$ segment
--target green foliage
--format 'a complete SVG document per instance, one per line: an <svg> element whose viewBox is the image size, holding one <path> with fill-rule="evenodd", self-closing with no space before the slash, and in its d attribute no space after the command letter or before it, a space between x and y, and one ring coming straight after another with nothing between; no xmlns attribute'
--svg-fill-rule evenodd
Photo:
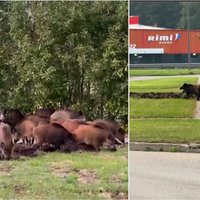
<svg viewBox="0 0 200 200"><path fill-rule="evenodd" d="M1 107L17 107L25 111L32 111L39 107L53 106L55 107L66 106L84 111L89 119L98 118L109 118L122 120L127 124L127 95L128 89L127 76L127 2L67 2L63 1L55 2L45 2L1 2L2 6L0 15L6 27L1 30L8 36L2 42L6 45L1 45L0 57L2 65L0 69L2 79L1 90L3 97L0 101Z"/></svg>
<svg viewBox="0 0 200 200"><path fill-rule="evenodd" d="M136 15L140 16L140 24L148 25L152 26L154 25L160 27L173 28L177 28L177 24L178 24L181 17L182 5L180 2L148 2L150 3L144 2L140 2L130 1L130 15Z"/></svg>
<svg viewBox="0 0 200 200"><path fill-rule="evenodd" d="M130 15L136 15L140 16L140 24L162 27L171 28L176 28L187 29L187 24L188 18L188 14L189 16L190 29L200 29L199 21L200 15L199 9L200 3L200 2L189 2L191 1L185 2L153 2L153 1L149 3L145 2L140 2L130 1Z"/></svg>
<svg viewBox="0 0 200 200"><path fill-rule="evenodd" d="M188 14L189 16L189 28L192 29L200 29L199 20L200 14L199 9L200 3L198 2L181 2L182 8L181 13L181 17L179 21L178 26L180 28L187 29L187 28Z"/></svg>

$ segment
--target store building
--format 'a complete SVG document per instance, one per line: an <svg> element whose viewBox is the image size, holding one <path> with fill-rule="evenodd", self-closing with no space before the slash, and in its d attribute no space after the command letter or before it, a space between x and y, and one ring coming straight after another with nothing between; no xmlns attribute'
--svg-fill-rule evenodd
<svg viewBox="0 0 200 200"><path fill-rule="evenodd" d="M200 30L193 30L171 29L164 28L152 26L148 26L140 25L138 16L131 16L129 22L129 48L130 62L131 64L160 63L200 63Z"/></svg>

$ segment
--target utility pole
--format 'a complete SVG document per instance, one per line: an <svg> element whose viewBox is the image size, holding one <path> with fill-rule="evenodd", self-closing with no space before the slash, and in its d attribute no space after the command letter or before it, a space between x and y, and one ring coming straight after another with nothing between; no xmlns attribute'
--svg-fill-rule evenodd
<svg viewBox="0 0 200 200"><path fill-rule="evenodd" d="M191 70L191 60L190 53L191 55L190 42L190 8L188 4L187 15L187 26L188 40L188 58L189 70Z"/></svg>

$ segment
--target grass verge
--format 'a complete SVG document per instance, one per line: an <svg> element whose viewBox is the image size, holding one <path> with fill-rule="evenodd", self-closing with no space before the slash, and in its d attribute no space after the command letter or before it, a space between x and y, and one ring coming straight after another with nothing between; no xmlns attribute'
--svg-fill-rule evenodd
<svg viewBox="0 0 200 200"><path fill-rule="evenodd" d="M160 142L179 143L200 143L200 136L199 132L200 128L200 120L192 119L131 119L130 122L130 139L133 143L133 141L142 142Z"/></svg>
<svg viewBox="0 0 200 200"><path fill-rule="evenodd" d="M189 75L200 74L200 69L190 69L192 70L186 69L131 69L130 72L130 76L167 76L184 75Z"/></svg>
<svg viewBox="0 0 200 200"><path fill-rule="evenodd" d="M58 199L62 200L67 199L118 199L117 194L120 192L127 197L128 191L128 172L127 147L119 148L117 152L110 152L105 150L98 153L80 153L78 152L67 154L55 152L39 156L35 158L25 158L18 160L6 161L0 162L0 199L43 199L48 200Z"/></svg>
<svg viewBox="0 0 200 200"><path fill-rule="evenodd" d="M130 98L130 118L192 118L193 116L196 105L196 100L194 99L138 99Z"/></svg>
<svg viewBox="0 0 200 200"><path fill-rule="evenodd" d="M151 80L133 81L130 82L130 91L133 92L181 92L182 90L178 89L184 84L182 83L187 83L196 84L198 78L194 77L180 77L176 78L170 78Z"/></svg>

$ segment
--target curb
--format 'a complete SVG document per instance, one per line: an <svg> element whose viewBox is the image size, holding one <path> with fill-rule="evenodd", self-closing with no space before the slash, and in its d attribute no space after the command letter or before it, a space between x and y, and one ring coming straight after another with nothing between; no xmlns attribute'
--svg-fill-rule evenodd
<svg viewBox="0 0 200 200"><path fill-rule="evenodd" d="M195 153L200 153L200 144L193 144L195 143L187 144L181 144L163 143L154 143L136 142L130 142L130 150L133 151L155 151L172 152L178 152Z"/></svg>

